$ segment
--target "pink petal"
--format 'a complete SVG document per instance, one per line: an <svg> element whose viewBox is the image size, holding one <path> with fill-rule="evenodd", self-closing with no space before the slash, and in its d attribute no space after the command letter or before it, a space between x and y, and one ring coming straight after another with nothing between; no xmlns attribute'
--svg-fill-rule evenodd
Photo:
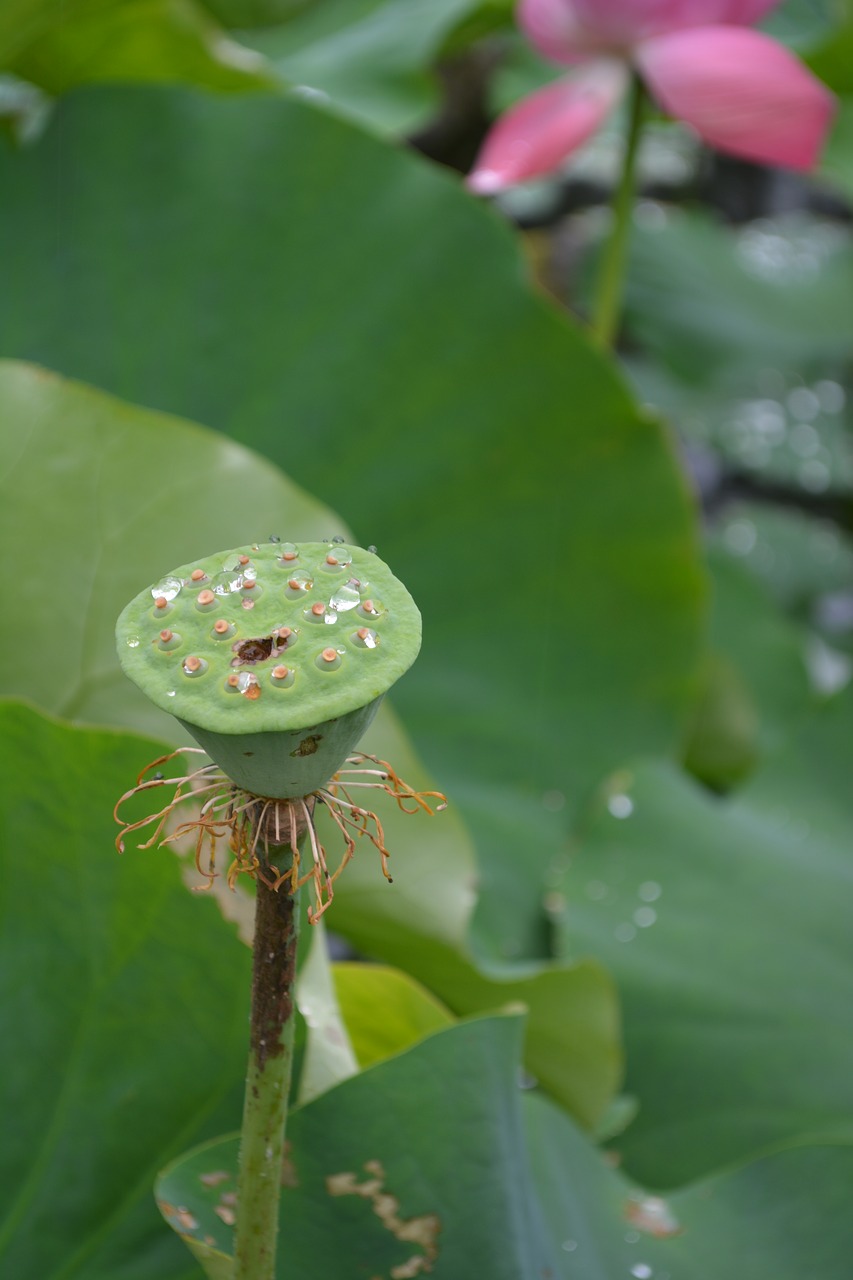
<svg viewBox="0 0 853 1280"><path fill-rule="evenodd" d="M628 57L633 46L639 41L654 35L691 28L727 24L749 26L778 4L780 0L519 0L517 16L520 25L536 48L551 60L570 64L604 54Z"/></svg>
<svg viewBox="0 0 853 1280"><path fill-rule="evenodd" d="M789 51L762 33L732 27L712 27L655 37L640 44L634 59L655 97L667 112L692 126L707 143L721 150L757 162L805 170L815 164L834 111L834 97Z"/></svg>
<svg viewBox="0 0 853 1280"><path fill-rule="evenodd" d="M608 60L597 60L568 78L558 80L524 99L500 118L488 135L467 182L468 188L480 194L493 194L519 182L551 172L598 129L624 91L628 76L626 65Z"/></svg>

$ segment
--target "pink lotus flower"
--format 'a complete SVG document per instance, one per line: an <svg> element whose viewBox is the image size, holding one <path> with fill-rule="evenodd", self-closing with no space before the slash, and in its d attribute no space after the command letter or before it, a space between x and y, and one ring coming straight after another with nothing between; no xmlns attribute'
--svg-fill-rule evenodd
<svg viewBox="0 0 853 1280"><path fill-rule="evenodd" d="M722 151L757 162L806 170L815 164L835 107L832 95L790 52L766 35L747 29L773 7L779 0L520 0L517 17L534 46L549 59L578 68L571 74L534 93L509 110L490 131L467 183L471 190L489 195L518 182L550 172L593 134L625 91L632 68L664 111L691 126L705 142Z"/></svg>

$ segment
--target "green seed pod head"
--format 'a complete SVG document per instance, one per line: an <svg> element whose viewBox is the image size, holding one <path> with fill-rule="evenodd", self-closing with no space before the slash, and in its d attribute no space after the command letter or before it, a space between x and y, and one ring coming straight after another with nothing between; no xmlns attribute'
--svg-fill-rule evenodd
<svg viewBox="0 0 853 1280"><path fill-rule="evenodd" d="M135 597L122 612L117 623L117 646L123 670L156 705L174 715L234 782L255 794L277 798L301 797L326 784L347 757L375 714L382 696L413 662L420 648L421 616L408 591L374 553L339 541L294 544L273 540L208 557L176 569Z"/></svg>

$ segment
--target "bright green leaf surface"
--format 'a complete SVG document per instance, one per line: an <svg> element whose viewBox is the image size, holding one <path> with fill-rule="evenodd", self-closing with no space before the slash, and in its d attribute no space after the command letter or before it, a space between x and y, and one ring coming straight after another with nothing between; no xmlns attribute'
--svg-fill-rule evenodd
<svg viewBox="0 0 853 1280"><path fill-rule="evenodd" d="M338 519L259 457L194 425L125 405L106 395L28 366L7 362L0 364L0 430L4 440L0 465L0 540L5 546L26 545L31 552L30 571L16 586L16 615L28 633L27 652L39 658L22 663L20 632L7 626L0 637L4 692L25 695L47 709L77 719L122 724L174 741L177 727L172 718L156 709L120 671L115 651L114 625L120 609L148 582L157 581L170 566L252 539L290 530L301 539L322 538L343 529ZM62 661L57 661L51 633L62 618Z"/></svg>
<svg viewBox="0 0 853 1280"><path fill-rule="evenodd" d="M853 1087L849 1070L853 1041L848 1014L852 952L849 908L851 887L849 745L853 724L853 698L848 694L816 716L801 743L767 765L734 801L720 802L699 791L667 765L647 764L618 780L589 816L579 835L579 853L563 885L567 904L561 927L565 951L573 956L596 955L614 970L623 996L629 1089L640 1101L638 1119L617 1142L631 1171L653 1183L670 1186L780 1142L808 1135L849 1135Z"/></svg>
<svg viewBox="0 0 853 1280"><path fill-rule="evenodd" d="M60 4L33 4L29 41L15 39L8 52L16 51L6 64L16 74L53 94L65 92L76 85L104 81L130 81L187 82L222 91L243 91L272 87L278 82L273 70L261 56L226 37L195 0L70 0Z"/></svg>
<svg viewBox="0 0 853 1280"><path fill-rule="evenodd" d="M463 1023L430 1037L412 1050L338 1086L288 1119L289 1159L283 1193L278 1275L295 1279L345 1276L354 1280L422 1274L424 1259L436 1278L480 1275L502 1280L553 1273L556 1259L544 1232L529 1177L516 1075L521 1020L508 1016ZM233 1176L206 1187L200 1177L236 1169L236 1141L227 1139L194 1151L167 1170L157 1183L158 1198L174 1208L185 1207L198 1225L188 1234L200 1253L208 1236L220 1251L229 1252L232 1233L215 1211L234 1186ZM395 1199L382 1203L380 1193ZM175 1213L165 1216L177 1226Z"/></svg>
<svg viewBox="0 0 853 1280"><path fill-rule="evenodd" d="M402 1051L431 1033L450 1025L453 1020L450 1014L426 989L399 970L384 966L339 962L333 969L334 984L343 1015L360 1067L366 1067Z"/></svg>
<svg viewBox="0 0 853 1280"><path fill-rule="evenodd" d="M116 798L156 751L156 744L120 732L73 729L13 702L0 708L3 889L0 958L3 1061L0 1080L5 1133L0 1150L0 1271L16 1280L185 1280L190 1268L163 1232L150 1196L151 1181L169 1153L239 1122L245 1053L250 958L210 901L186 893L176 858L166 851L116 855L112 811Z"/></svg>
<svg viewBox="0 0 853 1280"><path fill-rule="evenodd" d="M28 621L27 662L22 664L16 632L7 627L1 652L7 692L25 693L49 710L146 729L176 743L184 740L175 721L152 706L120 672L113 642L114 619L129 598L175 563L274 530L300 541L324 537L342 528L339 520L257 456L196 426L124 405L103 394L24 365L0 365L0 420L4 435L0 541L30 548L30 570L16 597ZM468 934L477 892L474 851L455 802L440 816L402 814L391 800L378 796L370 802L381 813L396 879L390 887L381 875L378 856L365 841L338 886L332 923L366 954L395 963L435 990L459 1014L522 999L530 1004L529 1066L585 1124L594 1124L618 1083L621 1065L615 997L610 981L597 965L536 967L517 982L494 981L477 972L468 953ZM406 780L427 791L433 785L386 705L369 731L363 747L393 762ZM342 1065L314 1036L303 1086L311 1092L326 1086ZM63 663L55 662L54 619L63 616ZM342 852L333 828L326 835L331 857ZM45 581L54 584L49 596L40 587Z"/></svg>
<svg viewBox="0 0 853 1280"><path fill-rule="evenodd" d="M476 835L483 871L479 942L502 958L547 953L540 903L544 870L560 847L573 801L607 769L634 752L672 747L695 668L701 590L688 497L660 428L639 415L606 361L523 280L518 250L508 230L445 175L300 102L254 97L224 99L172 92L100 90L73 95L38 148L2 159L2 231L16 245L0 307L0 349L32 356L139 401L190 414L250 442L339 509L404 579L427 619L423 657L400 687L399 703L433 774L446 781ZM55 218L53 194L58 172L63 172L63 216ZM69 168L67 157L80 154L87 164Z"/></svg>

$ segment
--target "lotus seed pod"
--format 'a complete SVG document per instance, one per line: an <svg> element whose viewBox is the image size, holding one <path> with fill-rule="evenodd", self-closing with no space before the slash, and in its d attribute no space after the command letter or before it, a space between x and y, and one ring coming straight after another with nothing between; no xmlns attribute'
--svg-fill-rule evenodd
<svg viewBox="0 0 853 1280"><path fill-rule="evenodd" d="M385 692L412 664L420 648L421 617L408 591L373 552L338 541L296 544L271 540L211 556L178 568L133 598L117 622L118 653L124 671L157 706L173 714L235 784L258 795L281 799L301 797L325 785L348 756L373 717Z"/></svg>

